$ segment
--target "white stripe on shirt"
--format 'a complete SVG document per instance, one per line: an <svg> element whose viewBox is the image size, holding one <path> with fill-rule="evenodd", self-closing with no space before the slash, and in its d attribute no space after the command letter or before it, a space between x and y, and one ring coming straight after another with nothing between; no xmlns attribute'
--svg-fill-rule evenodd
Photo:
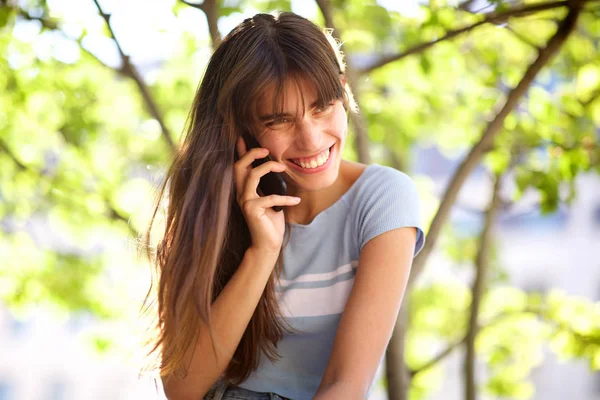
<svg viewBox="0 0 600 400"><path fill-rule="evenodd" d="M343 265L334 270L335 271L325 273L309 274L300 275L300 276L293 280L280 279L280 283L279 287L284 288L289 286L295 283L302 282L313 282L324 281L332 279L342 274L350 271L358 266L358 261L352 261L351 263Z"/></svg>

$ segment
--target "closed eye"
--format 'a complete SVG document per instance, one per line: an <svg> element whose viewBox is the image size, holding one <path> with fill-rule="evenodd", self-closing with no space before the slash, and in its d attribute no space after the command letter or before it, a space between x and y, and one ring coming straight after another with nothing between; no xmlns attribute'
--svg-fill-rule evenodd
<svg viewBox="0 0 600 400"><path fill-rule="evenodd" d="M315 113L322 113L327 111L331 109L334 105L333 101L332 103L329 104L321 108L317 108L315 109Z"/></svg>
<svg viewBox="0 0 600 400"><path fill-rule="evenodd" d="M282 117L281 118L277 118L270 121L265 124L266 127L271 127L275 125L287 123L291 122L292 121L288 118Z"/></svg>

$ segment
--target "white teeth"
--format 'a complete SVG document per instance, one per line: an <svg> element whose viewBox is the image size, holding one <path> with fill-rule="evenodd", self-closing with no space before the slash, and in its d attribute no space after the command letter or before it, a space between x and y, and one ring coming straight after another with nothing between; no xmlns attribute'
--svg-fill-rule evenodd
<svg viewBox="0 0 600 400"><path fill-rule="evenodd" d="M307 163L294 160L292 160L294 163L306 169L310 169L318 167L322 165L328 160L330 153L329 149L326 150L326 151L315 160L314 159Z"/></svg>

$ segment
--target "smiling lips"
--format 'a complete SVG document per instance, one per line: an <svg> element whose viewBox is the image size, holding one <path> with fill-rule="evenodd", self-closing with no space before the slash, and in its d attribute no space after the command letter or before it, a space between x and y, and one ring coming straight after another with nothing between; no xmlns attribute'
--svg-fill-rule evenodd
<svg viewBox="0 0 600 400"><path fill-rule="evenodd" d="M309 169L316 168L323 165L328 159L330 155L330 150L329 148L312 158L307 158L291 159L291 161L297 165L301 166L302 168Z"/></svg>

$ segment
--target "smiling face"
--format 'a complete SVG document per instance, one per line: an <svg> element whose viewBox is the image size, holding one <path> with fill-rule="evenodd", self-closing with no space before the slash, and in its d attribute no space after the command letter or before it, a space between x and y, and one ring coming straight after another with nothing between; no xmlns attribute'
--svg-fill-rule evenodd
<svg viewBox="0 0 600 400"><path fill-rule="evenodd" d="M314 85L305 79L287 79L283 87L282 100L279 110L273 109L275 93L272 87L257 103L257 118L253 130L260 145L268 149L273 160L284 163L288 167L284 175L286 181L291 192L314 191L329 187L336 181L341 161L341 155L347 133L347 114L341 99L333 99L320 108L318 104L318 97Z"/></svg>

